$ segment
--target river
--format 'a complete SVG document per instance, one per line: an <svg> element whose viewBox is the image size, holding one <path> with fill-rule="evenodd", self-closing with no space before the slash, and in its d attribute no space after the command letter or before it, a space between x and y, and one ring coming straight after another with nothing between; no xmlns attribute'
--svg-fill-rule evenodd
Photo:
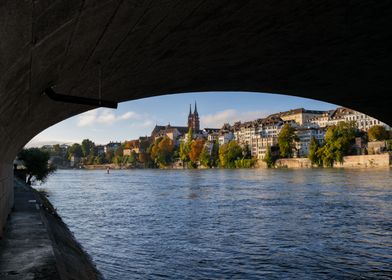
<svg viewBox="0 0 392 280"><path fill-rule="evenodd" d="M363 279L392 279L392 170L348 170L326 169L282 170L249 169L245 170L112 170L109 175L104 171L60 170L53 174L44 185L38 187L48 190L50 200L77 239L91 256L106 279Z"/></svg>

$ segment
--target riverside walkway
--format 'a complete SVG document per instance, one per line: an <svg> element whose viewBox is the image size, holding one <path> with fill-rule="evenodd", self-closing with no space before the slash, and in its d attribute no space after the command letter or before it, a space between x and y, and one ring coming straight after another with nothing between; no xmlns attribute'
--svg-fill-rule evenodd
<svg viewBox="0 0 392 280"><path fill-rule="evenodd" d="M50 238L41 217L39 205L37 203L34 193L26 186L21 182L15 179L15 189L14 187L15 199L14 210L11 214L6 226L5 237L0 242L0 279L60 279L56 267L56 262Z"/></svg>
<svg viewBox="0 0 392 280"><path fill-rule="evenodd" d="M4 280L55 279L59 279L63 280L74 279L82 280L85 279L101 279L103 278L94 265L89 257L74 238L68 228L61 220L49 202L31 188L16 178L14 190L15 196L15 201L14 208L7 223L5 233L3 238L0 242L0 279Z"/></svg>

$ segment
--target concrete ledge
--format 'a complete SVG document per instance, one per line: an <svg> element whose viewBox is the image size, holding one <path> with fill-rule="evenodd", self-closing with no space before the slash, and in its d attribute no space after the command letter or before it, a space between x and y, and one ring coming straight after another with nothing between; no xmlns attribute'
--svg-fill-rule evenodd
<svg viewBox="0 0 392 280"><path fill-rule="evenodd" d="M344 162L342 163L336 163L335 162L334 167L341 168L386 168L390 167L391 163L391 158L390 154L386 153L387 154L368 155L346 156L343 158Z"/></svg>
<svg viewBox="0 0 392 280"><path fill-rule="evenodd" d="M56 267L56 260L53 253L52 244L41 218L40 211L35 199L34 193L23 184L16 184L15 191L15 206L7 222L4 237L0 243L0 279L4 280L19 279L60 279Z"/></svg>
<svg viewBox="0 0 392 280"><path fill-rule="evenodd" d="M11 213L6 230L5 237L0 243L0 279L8 280L15 279L55 279L68 280L75 279L79 280L98 279L103 279L102 274L96 268L88 254L84 252L83 248L76 240L66 225L61 219L45 196L32 188L26 185L21 181L15 178L15 210Z"/></svg>
<svg viewBox="0 0 392 280"><path fill-rule="evenodd" d="M385 154L369 155L361 155L347 156L343 157L343 163L336 163L332 166L335 168L390 168L392 161L392 156L386 152ZM282 159L278 159L275 163L275 168L308 168L317 167L312 165L311 161L307 158L284 158ZM266 164L263 161L259 160L256 167L261 168L267 168Z"/></svg>
<svg viewBox="0 0 392 280"><path fill-rule="evenodd" d="M275 164L276 167L279 168L311 168L312 166L312 165L311 161L307 158L289 158L285 159L278 159Z"/></svg>

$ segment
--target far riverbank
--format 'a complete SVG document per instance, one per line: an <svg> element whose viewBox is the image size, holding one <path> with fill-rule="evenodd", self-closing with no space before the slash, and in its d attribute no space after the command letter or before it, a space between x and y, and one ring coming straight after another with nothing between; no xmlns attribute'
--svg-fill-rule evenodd
<svg viewBox="0 0 392 280"><path fill-rule="evenodd" d="M359 168L357 169L368 168L390 168L392 161L392 156L387 153L385 154L368 155L346 156L343 159L343 163L335 163L333 168L348 168L352 169ZM293 168L297 169L304 168L316 168L317 166L313 165L308 158L284 158L282 159L278 159L275 163L275 168ZM97 165L84 165L80 168L91 170L105 170L108 168L113 170L128 169L148 169L150 168L134 167L128 164L123 165L109 164L101 164ZM184 166L176 164L171 165L161 169L191 169ZM258 160L253 168L262 168L260 169L268 168L265 162ZM209 169L202 166L197 169ZM223 169L221 168L215 168L218 169Z"/></svg>

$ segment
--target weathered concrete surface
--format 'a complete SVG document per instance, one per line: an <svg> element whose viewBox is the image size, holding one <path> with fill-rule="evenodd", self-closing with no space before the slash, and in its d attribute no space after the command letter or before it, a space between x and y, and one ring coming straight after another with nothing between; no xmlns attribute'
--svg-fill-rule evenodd
<svg viewBox="0 0 392 280"><path fill-rule="evenodd" d="M279 168L310 168L312 167L312 163L311 162L308 158L286 158L282 159L278 159L275 163L275 166Z"/></svg>
<svg viewBox="0 0 392 280"><path fill-rule="evenodd" d="M349 168L378 168L376 167L383 168L389 168L391 164L391 155L387 154L369 155L347 156L346 155L343 159L343 163L338 163L334 164L334 167Z"/></svg>
<svg viewBox="0 0 392 280"><path fill-rule="evenodd" d="M255 168L259 168L263 169L268 168L268 167L267 163L262 160L258 159L260 160L257 160L255 167Z"/></svg>
<svg viewBox="0 0 392 280"><path fill-rule="evenodd" d="M8 280L15 279L21 279L25 280L32 279L60 279L56 267L56 263L52 247L52 243L46 229L41 219L40 210L36 208L35 197L33 193L19 184L15 189L15 207L8 221L4 239L0 241L0 279Z"/></svg>
<svg viewBox="0 0 392 280"><path fill-rule="evenodd" d="M37 280L46 279L66 280L77 279L79 280L102 279L101 275L93 264L88 255L84 252L67 227L56 214L51 204L40 194L25 185L22 181L15 180L15 206L10 216L7 226L4 238L0 241L0 279L8 280L19 279L26 280L33 279Z"/></svg>
<svg viewBox="0 0 392 280"><path fill-rule="evenodd" d="M3 228L5 224L7 216L14 202L13 185L13 168L11 164L0 164L0 237L2 236Z"/></svg>
<svg viewBox="0 0 392 280"><path fill-rule="evenodd" d="M89 109L89 107L55 103L41 94L45 87L53 84L57 93L98 98L99 73L102 73L102 98L119 101L170 93L201 91L255 91L290 94L322 100L353 108L392 124L390 68L392 60L392 31L390 27L392 6L389 0L334 1L274 0L209 1L197 0L182 1L154 0L42 0L26 1L2 0L0 6L0 147L1 163L8 165L21 147L40 131L64 119ZM10 203L8 199L0 205L2 221L9 210ZM11 184L1 185L1 193L10 193Z"/></svg>
<svg viewBox="0 0 392 280"><path fill-rule="evenodd" d="M338 168L389 168L392 163L391 155L387 153L383 154L371 155L363 155L343 156L343 163L335 163L333 167ZM307 158L285 158L279 159L275 162L275 167L280 168L308 168L317 167L312 165L311 161ZM258 168L267 168L266 164L261 161L258 161Z"/></svg>

